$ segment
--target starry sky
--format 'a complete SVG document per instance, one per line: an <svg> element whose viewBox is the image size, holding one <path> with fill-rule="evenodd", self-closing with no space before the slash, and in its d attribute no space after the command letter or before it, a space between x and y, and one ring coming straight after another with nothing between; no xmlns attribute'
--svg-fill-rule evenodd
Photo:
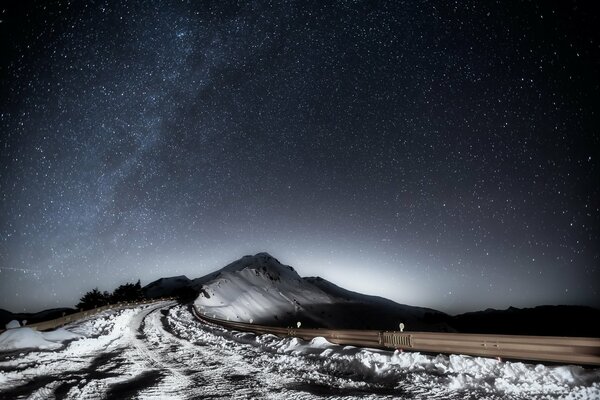
<svg viewBox="0 0 600 400"><path fill-rule="evenodd" d="M184 274L195 279L247 254L267 251L305 276L319 275L349 289L454 313L483 309L546 304L600 305L600 219L599 174L600 46L596 10L578 2L294 1L216 1L4 1L0 6L0 307L18 312L73 305L83 293L97 286L104 291L140 278L143 285L161 277Z"/></svg>

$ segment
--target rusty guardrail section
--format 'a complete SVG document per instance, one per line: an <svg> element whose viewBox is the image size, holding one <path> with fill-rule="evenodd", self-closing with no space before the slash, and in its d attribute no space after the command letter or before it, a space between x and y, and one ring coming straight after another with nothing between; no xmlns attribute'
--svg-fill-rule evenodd
<svg viewBox="0 0 600 400"><path fill-rule="evenodd" d="M195 316L201 321L240 331L248 331L260 334L272 334L283 337L293 336L308 340L317 337L323 337L332 343L368 347L437 353L464 354L466 355L576 364L589 365L600 365L600 338L560 337L447 333L352 330L308 329L283 328L222 320L203 315L193 306Z"/></svg>
<svg viewBox="0 0 600 400"><path fill-rule="evenodd" d="M74 322L81 319L93 316L106 310L115 309L122 309L135 306L157 302L164 301L174 300L174 298L162 298L160 299L155 299L132 302L125 302L102 306L92 309L71 314L51 320L25 325L26 327L41 331L53 329L66 325L67 323ZM4 332L4 329L0 329L0 333Z"/></svg>

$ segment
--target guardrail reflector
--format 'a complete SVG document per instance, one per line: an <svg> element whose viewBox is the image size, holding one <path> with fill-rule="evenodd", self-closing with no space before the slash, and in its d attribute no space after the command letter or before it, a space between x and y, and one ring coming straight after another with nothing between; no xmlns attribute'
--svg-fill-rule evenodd
<svg viewBox="0 0 600 400"><path fill-rule="evenodd" d="M399 347L413 347L412 340L412 335L408 334L404 334L396 332L383 332L383 345L386 347L390 347L394 348Z"/></svg>

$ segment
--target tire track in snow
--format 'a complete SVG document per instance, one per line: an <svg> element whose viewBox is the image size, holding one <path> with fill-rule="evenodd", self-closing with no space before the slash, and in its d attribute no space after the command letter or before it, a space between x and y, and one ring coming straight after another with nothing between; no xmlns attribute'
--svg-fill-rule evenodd
<svg viewBox="0 0 600 400"><path fill-rule="evenodd" d="M67 344L64 348L51 351L27 351L0 355L0 398L109 399L113 398L174 399L212 398L217 399L305 399L326 398L347 399L359 397L365 399L442 399L483 398L490 399L559 398L573 392L573 398L598 398L597 372L579 373L577 381L571 382L566 374L573 370L564 367L548 368L463 357L428 356L417 354L402 354L333 345L319 340L307 347L307 343L295 338L281 338L232 331L199 323L187 308L172 302L103 314L66 327L87 337ZM450 386L459 380L466 381L457 389Z"/></svg>
<svg viewBox="0 0 600 400"><path fill-rule="evenodd" d="M315 387L305 382L305 371L295 375L294 365L289 365L289 357L283 358L258 347L226 338L227 334L212 333L198 323L184 307L163 303L158 305L140 307L112 314L108 313L68 326L71 330L86 334L87 338L67 344L64 348L49 352L35 351L14 358L5 364L0 360L0 369L11 375L10 384L0 386L0 398L53 398L62 399L149 398L186 398L246 399L263 398L288 400L320 397L329 390L332 394L337 389L325 385L323 380ZM337 394L351 395L357 392L342 391ZM379 396L367 396L367 398L382 398Z"/></svg>
<svg viewBox="0 0 600 400"><path fill-rule="evenodd" d="M109 350L117 339L118 335L114 334L117 329L117 325L124 323L134 311L132 309L106 312L69 325L69 329L76 331L85 331L87 338L67 342L65 347L52 351L37 350L13 352L0 356L0 369L3 373L0 377L0 398L18 399L23 398L74 398L68 395L73 389L77 391L79 387L85 387L89 381L101 382L108 378L113 378L118 375L110 370L120 363L116 360L120 353ZM100 398L92 394L88 398Z"/></svg>
<svg viewBox="0 0 600 400"><path fill-rule="evenodd" d="M240 369L236 362L232 362L231 354L223 354L219 349L203 344L192 343L174 334L167 320L167 316L174 307L151 313L145 318L143 332L146 344L150 344L159 354L165 368L170 371L190 381L186 386L188 390L187 395L191 395L190 388L201 386L197 394L214 398L230 398L234 392L238 398L262 397L261 393L257 393L252 389L260 386L249 372L251 365L247 365Z"/></svg>
<svg viewBox="0 0 600 400"><path fill-rule="evenodd" d="M352 374L339 374L323 365L323 360L313 357L283 355L260 343L254 334L241 333L228 331L219 327L212 327L199 322L193 317L192 312L181 307L170 309L167 320L169 324L168 330L172 330L175 335L185 340L186 343L207 344L208 349L220 359L228 359L229 367L241 370L250 366L252 375L261 383L262 393L260 397L290 399L312 399L333 396L337 399L346 399L359 397L365 399L390 399L413 398L393 385L385 387L375 382L365 382Z"/></svg>

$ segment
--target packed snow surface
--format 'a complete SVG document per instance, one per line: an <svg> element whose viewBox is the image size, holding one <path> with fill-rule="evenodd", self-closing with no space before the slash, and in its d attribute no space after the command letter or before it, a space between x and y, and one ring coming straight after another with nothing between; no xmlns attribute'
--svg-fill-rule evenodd
<svg viewBox="0 0 600 400"><path fill-rule="evenodd" d="M149 399L228 398L309 399L319 398L414 399L536 399L596 399L600 398L600 370L569 366L548 366L456 355L428 355L407 352L403 353L336 345L318 337L310 341L231 331L198 322L187 306L164 302L118 311L108 311L91 318L66 326L66 330L86 336L55 350L0 353L0 398L62 398L71 399L134 398Z"/></svg>

